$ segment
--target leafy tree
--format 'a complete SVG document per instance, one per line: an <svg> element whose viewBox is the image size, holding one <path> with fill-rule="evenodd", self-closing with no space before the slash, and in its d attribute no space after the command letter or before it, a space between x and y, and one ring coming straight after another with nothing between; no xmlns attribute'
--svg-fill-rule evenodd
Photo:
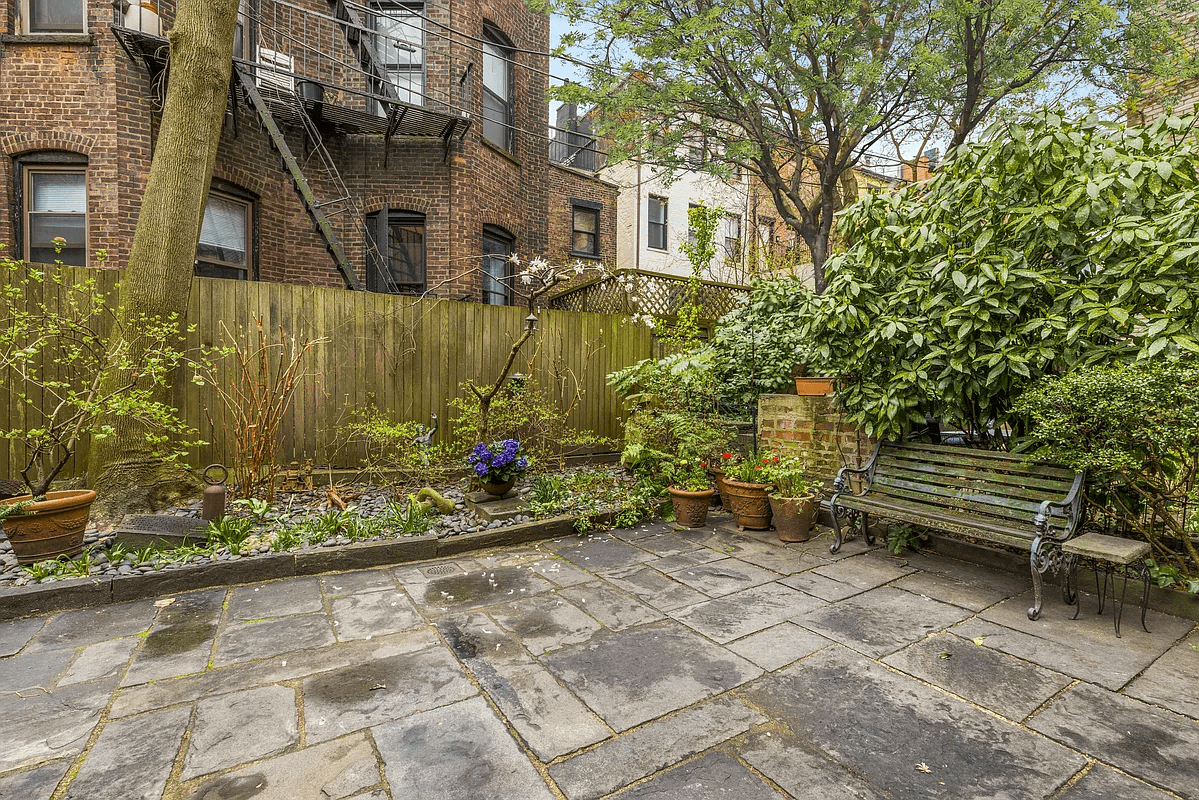
<svg viewBox="0 0 1199 800"><path fill-rule="evenodd" d="M160 128L129 257L121 285L122 310L109 347L122 348L122 336L135 320L186 320L197 242L227 106L238 0L179 0L174 26L170 33L170 72ZM162 461L148 445L142 423L133 416L111 418L112 436L92 444L89 463L89 482L99 493L99 502L111 512L160 504L193 487L176 466ZM165 381L148 389L151 402L170 403L170 384ZM129 343L129 360L134 363L145 356L140 344ZM115 386L129 377L116 372L105 380Z"/></svg>
<svg viewBox="0 0 1199 800"><path fill-rule="evenodd" d="M1072 366L1138 360L1199 349L1199 152L1186 135L1192 121L1169 117L1146 129L1127 128L1090 117L1075 123L1045 112L1028 125L997 126L983 143L969 144L928 183L861 200L844 215L841 230L854 244L829 262L829 286L823 297L794 286L792 309L813 368L839 378L839 394L853 420L874 436L898 436L926 410L981 431L991 419L1022 427L1021 417L1012 414L1012 399L1040 376L1063 373Z"/></svg>
<svg viewBox="0 0 1199 800"><path fill-rule="evenodd" d="M735 166L762 180L782 220L802 237L811 255L816 290L823 291L834 213L858 198L853 169L864 152L892 141L898 148L943 137L959 145L999 109L1057 83L1068 94L1080 79L1137 92L1140 85L1130 74L1133 57L1151 53L1156 71L1174 75L1180 70L1173 30L1161 11L1186 7L1187 0L969 0L772 0L534 0L534 5L561 11L575 26L560 48L587 68L586 86L568 83L551 91L560 100L595 105L599 130L613 141L613 158L632 156L661 166L669 173L695 167L690 151L705 149L704 170L725 178Z"/></svg>
<svg viewBox="0 0 1199 800"><path fill-rule="evenodd" d="M786 392L797 374L796 368L807 360L803 353L799 330L799 310L793 302L794 282L788 279L775 279L756 282L749 302L721 317L713 338L716 384L723 400L738 404L756 406L760 394Z"/></svg>

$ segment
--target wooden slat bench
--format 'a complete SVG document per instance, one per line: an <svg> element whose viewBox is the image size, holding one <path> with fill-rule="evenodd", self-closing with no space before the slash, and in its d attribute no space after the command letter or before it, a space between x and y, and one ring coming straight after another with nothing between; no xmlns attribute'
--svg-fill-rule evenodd
<svg viewBox="0 0 1199 800"><path fill-rule="evenodd" d="M871 514L1029 551L1034 591L1034 605L1027 612L1030 619L1038 619L1042 605L1042 573L1061 556L1060 544L1075 535L1081 526L1084 475L1059 465L1028 461L1022 456L950 446L881 441L868 462L862 469L842 468L835 479L831 507L835 539L829 550L836 554L843 542L842 519L859 526L868 543L875 543L868 526ZM850 479L855 476L861 481L853 492Z"/></svg>

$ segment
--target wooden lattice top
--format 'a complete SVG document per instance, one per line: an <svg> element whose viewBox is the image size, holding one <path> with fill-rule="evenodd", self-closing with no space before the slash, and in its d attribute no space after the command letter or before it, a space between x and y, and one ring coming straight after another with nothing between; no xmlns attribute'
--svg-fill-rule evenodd
<svg viewBox="0 0 1199 800"><path fill-rule="evenodd" d="M613 314L647 313L656 316L669 317L676 314L685 302L688 281L684 278L665 274L629 270L589 282L551 298L550 306L556 309ZM749 296L749 287L713 282L702 282L700 292L700 318L709 321L718 319L734 309ZM635 305L632 300L635 296L639 301Z"/></svg>

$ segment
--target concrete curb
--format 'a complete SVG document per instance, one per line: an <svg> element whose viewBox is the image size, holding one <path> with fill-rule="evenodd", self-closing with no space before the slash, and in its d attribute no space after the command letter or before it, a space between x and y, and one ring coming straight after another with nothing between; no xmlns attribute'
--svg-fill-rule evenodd
<svg viewBox="0 0 1199 800"><path fill-rule="evenodd" d="M98 606L213 587L415 562L487 549L562 537L574 532L575 516L559 516L503 528L440 538L429 534L379 542L372 542L261 556L144 574L36 584L0 591L0 620L15 619L49 612ZM609 525L618 512L604 512L594 519L599 525Z"/></svg>

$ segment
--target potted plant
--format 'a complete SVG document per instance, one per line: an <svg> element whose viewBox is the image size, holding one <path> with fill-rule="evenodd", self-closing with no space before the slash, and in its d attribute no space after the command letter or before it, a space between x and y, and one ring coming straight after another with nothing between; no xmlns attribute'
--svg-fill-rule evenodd
<svg viewBox="0 0 1199 800"><path fill-rule="evenodd" d="M705 461L693 456L683 457L663 465L663 474L670 482L668 492L671 498L678 524L688 528L700 528L706 525L708 511L715 491L710 484Z"/></svg>
<svg viewBox="0 0 1199 800"><path fill-rule="evenodd" d="M8 376L7 399L14 409L11 426L0 430L0 435L24 451L20 476L30 493L0 501L0 519L20 564L79 554L96 492L85 489L50 491L81 443L110 435L112 417L136 418L162 460L178 459L193 442L178 442L179 437L193 432L178 419L175 409L154 399L155 389L168 385L171 372L182 358L178 319L141 318L122 324L118 311L108 307L93 277L72 284L64 267L44 272L23 263L0 257L0 272L7 284L0 288L0 372Z"/></svg>
<svg viewBox="0 0 1199 800"><path fill-rule="evenodd" d="M724 505L734 516L736 525L741 529L766 530L770 528L772 515L768 495L771 486L768 475L769 458L753 456L741 460L731 459L725 468L724 487Z"/></svg>
<svg viewBox="0 0 1199 800"><path fill-rule="evenodd" d="M783 458L774 455L767 470L774 489L768 496L775 526L780 542L801 542L809 540L811 527L819 507L818 493L823 489L823 481L808 479L805 462L795 457Z"/></svg>
<svg viewBox="0 0 1199 800"><path fill-rule="evenodd" d="M512 489L518 479L525 474L528 466L527 458L520 456L520 442L513 438L489 444L479 443L473 449L468 459L485 492L496 497L502 497Z"/></svg>

